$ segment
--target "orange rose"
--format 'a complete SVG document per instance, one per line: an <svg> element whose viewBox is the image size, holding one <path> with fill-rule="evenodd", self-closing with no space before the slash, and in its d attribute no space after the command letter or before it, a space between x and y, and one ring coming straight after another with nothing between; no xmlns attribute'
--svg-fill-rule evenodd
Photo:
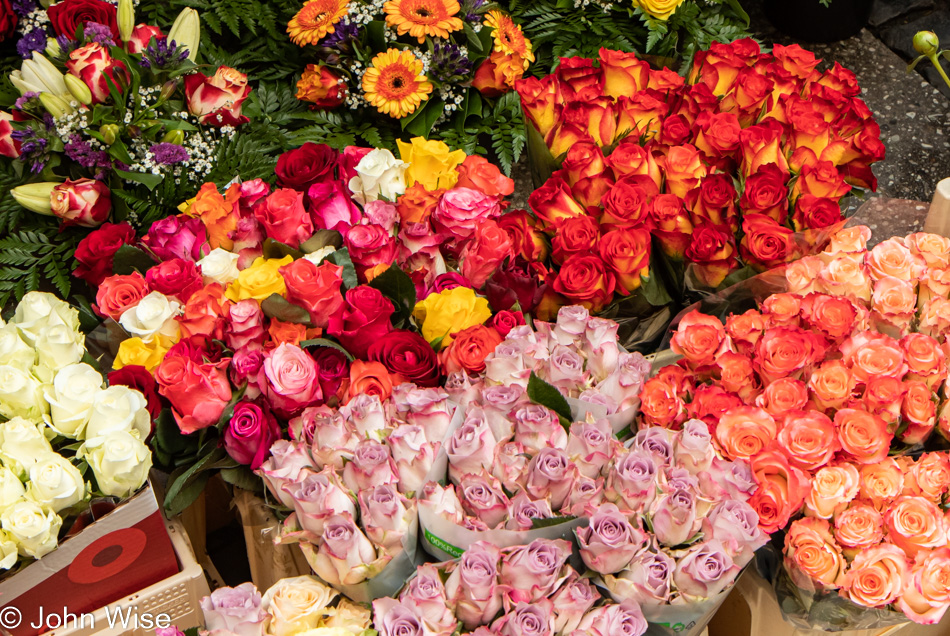
<svg viewBox="0 0 950 636"><path fill-rule="evenodd" d="M893 238L881 242L868 252L866 259L870 276L876 281L888 276L892 276L901 280L913 282L919 278L925 268L924 258L914 255L899 239Z"/></svg>
<svg viewBox="0 0 950 636"><path fill-rule="evenodd" d="M766 331L756 346L756 353L753 359L759 374L763 381L768 383L783 377L799 378L806 367L824 356L824 347L815 334L794 328L778 327Z"/></svg>
<svg viewBox="0 0 950 636"><path fill-rule="evenodd" d="M232 250L233 242L228 235L236 229L238 220L238 215L235 204L240 197L240 186L227 188L226 196L222 196L214 183L205 183L198 192L194 202L187 211L186 216L197 217L201 219L207 230L209 243L212 249L220 247L226 250Z"/></svg>
<svg viewBox="0 0 950 636"><path fill-rule="evenodd" d="M784 553L786 566L796 584L806 589L813 589L816 583L823 587L834 588L840 584L847 563L841 554L841 550L831 535L829 522L825 519L806 518L797 520L791 524L785 539Z"/></svg>
<svg viewBox="0 0 950 636"><path fill-rule="evenodd" d="M862 307L856 306L850 299L822 294L813 293L807 295L802 301L802 315L807 325L813 329L820 331L832 340L836 341L846 337L852 333L862 314L866 314Z"/></svg>
<svg viewBox="0 0 950 636"><path fill-rule="evenodd" d="M481 373L485 370L485 358L504 340L495 328L482 325L475 325L456 333L449 347L440 352L439 359L447 375L462 371L474 375Z"/></svg>
<svg viewBox="0 0 950 636"><path fill-rule="evenodd" d="M928 335L913 333L903 337L900 342L909 369L906 379L919 380L923 381L932 389L947 378L946 355L936 340Z"/></svg>
<svg viewBox="0 0 950 636"><path fill-rule="evenodd" d="M792 254L793 245L792 238L792 231L788 228L780 225L773 219L767 216L759 214L745 214L742 224L743 237L740 244L740 251L744 260L750 265L758 269L768 269L784 264Z"/></svg>
<svg viewBox="0 0 950 636"><path fill-rule="evenodd" d="M839 254L826 262L818 274L818 282L826 292L833 295L859 299L870 301L871 295L871 281L863 261L847 254Z"/></svg>
<svg viewBox="0 0 950 636"><path fill-rule="evenodd" d="M307 329L305 325L296 323L285 322L275 319L271 319L268 329L268 333L272 342L274 347L284 344L298 345L301 342L307 339Z"/></svg>
<svg viewBox="0 0 950 636"><path fill-rule="evenodd" d="M600 219L601 224L611 229L643 226L650 213L650 205L659 192L654 183L649 177L640 175L631 175L622 178L615 182L605 194L602 199L604 211Z"/></svg>
<svg viewBox="0 0 950 636"><path fill-rule="evenodd" d="M918 316L918 331L938 339L943 339L950 330L950 300L938 296L930 299L921 307Z"/></svg>
<svg viewBox="0 0 950 636"><path fill-rule="evenodd" d="M707 425L711 433L715 433L715 429L722 414L730 409L744 405L743 401L737 396L724 390L720 385L699 385L693 394L691 400L687 406L687 419L702 419Z"/></svg>
<svg viewBox="0 0 950 636"><path fill-rule="evenodd" d="M900 335L908 332L910 328L910 323L916 312L917 296L914 284L891 276L885 276L875 282L872 295L873 318L878 326L878 331Z"/></svg>
<svg viewBox="0 0 950 636"><path fill-rule="evenodd" d="M178 319L183 338L188 338L195 335L208 337L217 340L222 340L224 336L224 328L229 315L230 301L226 298L223 286L218 283L210 283L193 294L184 308L183 313Z"/></svg>
<svg viewBox="0 0 950 636"><path fill-rule="evenodd" d="M616 179L629 175L640 175L649 176L659 189L662 182L662 177L660 169L653 155L638 143L627 140L620 143L606 159L606 163L611 169Z"/></svg>
<svg viewBox="0 0 950 636"><path fill-rule="evenodd" d="M922 258L928 268L945 268L950 266L950 238L934 234L921 232L909 235L904 239L904 243L914 256L918 256Z"/></svg>
<svg viewBox="0 0 950 636"><path fill-rule="evenodd" d="M618 127L618 118L613 100L604 96L591 97L590 99L567 102L563 107L561 114L562 125L556 134L551 146L552 155L557 157L566 152L575 141L563 133L569 130L578 130L582 139L589 139L601 146L608 146L612 144L618 132L622 132Z"/></svg>
<svg viewBox="0 0 950 636"><path fill-rule="evenodd" d="M665 382L675 390L679 395L693 393L695 379L692 373L677 365L669 365L659 370L655 377Z"/></svg>
<svg viewBox="0 0 950 636"><path fill-rule="evenodd" d="M604 76L604 90L605 94L615 99L629 95L634 95L647 87L650 75L650 66L648 62L639 59L635 53L629 53L601 48L599 52L600 66Z"/></svg>
<svg viewBox="0 0 950 636"><path fill-rule="evenodd" d="M480 191L490 196L510 196L514 190L514 180L502 174L496 166L479 155L469 155L458 168L459 175L457 187L465 187Z"/></svg>
<svg viewBox="0 0 950 636"><path fill-rule="evenodd" d="M855 380L849 368L839 360L830 360L822 363L809 377L808 386L812 397L819 408L826 409L836 409L842 407L851 399L855 386Z"/></svg>
<svg viewBox="0 0 950 636"><path fill-rule="evenodd" d="M702 161L699 151L692 145L672 146L667 154L665 164L666 192L676 195L681 198L685 198L688 192L698 187L701 181L707 175L707 169Z"/></svg>
<svg viewBox="0 0 950 636"><path fill-rule="evenodd" d="M872 234L871 230L866 226L855 226L846 228L840 230L832 236L829 244L822 256L827 261L832 257L839 254L846 254L854 256L860 255L863 256L866 251L866 245Z"/></svg>
<svg viewBox="0 0 950 636"><path fill-rule="evenodd" d="M755 68L749 68L741 70L732 89L724 98L720 107L723 112L737 113L739 122L744 126L748 126L756 122L760 118L764 107L768 108L771 104L769 100L772 96L774 83Z"/></svg>
<svg viewBox="0 0 950 636"><path fill-rule="evenodd" d="M898 604L899 609L915 622L921 624L935 624L940 622L950 603L950 548L944 547L936 550L919 552Z"/></svg>
<svg viewBox="0 0 950 636"><path fill-rule="evenodd" d="M829 519L844 508L857 495L859 488L859 474L857 469L853 464L844 463L833 466L826 466L818 470L813 477L811 484L811 489L805 500L805 510L808 515L825 519Z"/></svg>
<svg viewBox="0 0 950 636"><path fill-rule="evenodd" d="M515 89L519 95L524 112L545 140L555 127L557 121L556 108L556 101L558 79L557 75L551 74L539 80L533 77L522 79L515 82Z"/></svg>
<svg viewBox="0 0 950 636"><path fill-rule="evenodd" d="M900 438L904 443L911 444L924 443L936 424L936 405L934 401L934 396L930 388L924 383L920 381L906 381L900 412L903 422L907 424L907 428L900 434Z"/></svg>
<svg viewBox="0 0 950 636"><path fill-rule="evenodd" d="M776 436L777 428L774 418L763 409L752 406L743 406L731 409L722 415L715 431L715 442L722 455L730 460L739 459L749 460L764 450Z"/></svg>
<svg viewBox="0 0 950 636"><path fill-rule="evenodd" d="M460 266L459 271L471 284L476 289L481 288L502 262L514 256L512 242L509 234L493 220L488 220L478 224L471 239L466 244L459 256Z"/></svg>
<svg viewBox="0 0 950 636"><path fill-rule="evenodd" d="M829 161L820 161L813 163L806 163L802 168L791 194L793 200L803 195L811 195L821 198L839 199L850 191L851 186L847 185L835 165Z"/></svg>
<svg viewBox="0 0 950 636"><path fill-rule="evenodd" d="M355 360L350 367L350 384L347 397L348 400L360 393L379 397L380 401L385 401L391 396L393 387L393 380L385 366L379 362L365 362L361 360Z"/></svg>
<svg viewBox="0 0 950 636"><path fill-rule="evenodd" d="M566 181L572 188L579 182L586 179L603 177L607 169L606 159L601 148L593 142L582 142L573 146L568 150L562 165L563 174Z"/></svg>
<svg viewBox="0 0 950 636"><path fill-rule="evenodd" d="M883 515L889 541L902 549L907 556L913 559L921 549L947 547L948 528L943 512L933 503L924 497L900 496Z"/></svg>
<svg viewBox="0 0 950 636"><path fill-rule="evenodd" d="M906 557L900 549L893 545L884 543L857 554L842 582L842 596L861 606L876 608L883 607L892 603L900 596L904 581L909 571L909 565Z"/></svg>
<svg viewBox="0 0 950 636"><path fill-rule="evenodd" d="M563 219L588 215L586 210L572 198L570 188L560 172L555 172L543 185L529 196L528 203L531 209L547 229L555 228Z"/></svg>
<svg viewBox="0 0 950 636"><path fill-rule="evenodd" d="M741 69L747 68L747 63L733 53L730 45L713 43L709 50L697 51L688 81L691 84L700 83L706 86L715 96L720 97L724 95L732 88Z"/></svg>
<svg viewBox="0 0 950 636"><path fill-rule="evenodd" d="M599 256L587 255L576 255L567 259L560 269L551 287L557 293L562 295L572 303L584 306L592 313L600 312L611 300L616 287L616 276L605 268L605 263Z"/></svg>
<svg viewBox="0 0 950 636"><path fill-rule="evenodd" d="M725 328L733 343L740 353L747 354L752 351L764 332L765 326L765 319L757 310L751 309L742 314L733 314L726 319Z"/></svg>
<svg viewBox="0 0 950 636"><path fill-rule="evenodd" d="M552 261L559 265L572 256L578 254L588 254L594 251L601 238L601 232L599 224L592 216L570 218L562 221L551 241L552 247Z"/></svg>
<svg viewBox="0 0 950 636"><path fill-rule="evenodd" d="M96 295L96 303L93 307L97 314L103 318L110 318L117 321L126 310L138 304L149 292L146 280L140 273L134 271L128 275L115 275L107 277L98 287Z"/></svg>
<svg viewBox="0 0 950 636"><path fill-rule="evenodd" d="M661 194L654 198L650 211L650 219L654 228L652 233L657 239L666 255L675 260L683 260L686 249L691 243L694 229L689 215L680 198L672 194Z"/></svg>
<svg viewBox="0 0 950 636"><path fill-rule="evenodd" d="M870 412L881 417L888 424L896 422L900 415L901 405L905 390L905 385L900 379L887 376L874 376L867 380L863 397L863 405Z"/></svg>
<svg viewBox="0 0 950 636"><path fill-rule="evenodd" d="M914 492L936 503L940 504L950 488L950 456L945 452L931 452L923 455L912 465L910 473L912 475L915 487Z"/></svg>
<svg viewBox="0 0 950 636"><path fill-rule="evenodd" d="M884 420L862 409L851 408L838 410L834 418L839 442L844 453L856 462L864 464L871 464L879 462L886 458L893 435L888 432L886 424Z"/></svg>
<svg viewBox="0 0 950 636"><path fill-rule="evenodd" d="M740 134L741 164L741 172L744 177L748 177L758 172L761 167L768 164L774 164L785 174L789 174L789 168L781 143L784 130L781 124L773 120L769 120L765 123L751 126L742 130Z"/></svg>
<svg viewBox="0 0 950 636"><path fill-rule="evenodd" d="M950 440L950 401L945 400L941 405L938 415L937 428L940 435L946 439Z"/></svg>
<svg viewBox="0 0 950 636"><path fill-rule="evenodd" d="M426 223L433 212L445 190L441 189L433 191L428 190L418 181L406 189L405 193L399 197L396 203L396 207L402 223Z"/></svg>
<svg viewBox="0 0 950 636"><path fill-rule="evenodd" d="M827 464L839 447L833 422L825 415L817 411L792 410L783 414L783 424L777 436L778 446L795 466L807 471L813 471ZM854 491L851 498L857 493L859 476L855 470L854 477ZM813 483L812 493L816 492L817 481ZM829 515L820 514L824 519Z"/></svg>
<svg viewBox="0 0 950 636"><path fill-rule="evenodd" d="M299 259L278 269L285 282L287 293L287 300L306 309L309 313L311 322L314 326L326 328L331 315L335 314L345 303L341 292L343 268L326 260L318 266L305 259Z"/></svg>
<svg viewBox="0 0 950 636"><path fill-rule="evenodd" d="M489 57L480 64L473 77L472 86L484 95L491 97L497 97L510 91L518 81L523 78L525 69L525 60L519 55L496 51L492 51Z"/></svg>
<svg viewBox="0 0 950 636"><path fill-rule="evenodd" d="M677 390L662 378L654 377L644 383L640 396L641 404L640 411L645 425L652 426L661 426L667 428L676 428L685 421L685 403L679 396Z"/></svg>
<svg viewBox="0 0 950 636"><path fill-rule="evenodd" d="M846 510L835 516L834 522L835 528L835 538L845 549L845 553L852 557L860 551L876 546L883 540L883 516L873 507L867 504L853 503Z"/></svg>
<svg viewBox="0 0 950 636"><path fill-rule="evenodd" d="M804 295L817 291L817 282L818 276L824 265L819 257L815 256L808 256L796 261L793 261L787 265L785 272L789 292Z"/></svg>
<svg viewBox="0 0 950 636"><path fill-rule="evenodd" d="M751 466L758 488L748 503L758 514L760 527L767 533L771 534L786 526L791 516L799 511L810 488L809 478L803 471L790 465L786 456L778 451L771 450L760 453L752 459Z"/></svg>
<svg viewBox="0 0 950 636"><path fill-rule="evenodd" d="M617 135L625 135L632 139L640 139L645 143L653 139L659 131L662 122L669 112L669 107L663 95L655 91L646 90L636 93L631 96L622 96L617 101Z"/></svg>
<svg viewBox="0 0 950 636"><path fill-rule="evenodd" d="M868 464L860 466L860 488L859 495L861 499L872 504L877 510L883 510L903 492L904 478L903 472L897 462L891 458L886 458L881 462L874 464Z"/></svg>
<svg viewBox="0 0 950 636"><path fill-rule="evenodd" d="M897 378L902 378L908 369L902 349L897 341L885 335L868 331L856 334L842 343L840 349L844 362L851 366L854 374L858 381L865 382L872 376L887 376Z"/></svg>
<svg viewBox="0 0 950 636"><path fill-rule="evenodd" d="M495 220L510 236L515 254L531 262L546 260L548 247L544 234L539 230L537 220L525 210L514 210L505 213Z"/></svg>
<svg viewBox="0 0 950 636"><path fill-rule="evenodd" d="M719 370L719 381L724 389L739 396L744 401L750 404L761 390L755 381L753 364L749 356L730 351L726 351L716 356L715 363Z"/></svg>
<svg viewBox="0 0 950 636"><path fill-rule="evenodd" d="M789 378L780 378L766 385L763 393L756 398L755 405L764 409L774 417L780 417L788 411L800 411L806 407L808 400L808 393L805 383L800 380Z"/></svg>
<svg viewBox="0 0 950 636"><path fill-rule="evenodd" d="M697 310L693 310L683 317L671 339L670 346L673 352L684 356L692 369L711 363L725 336L725 330L721 322L717 318L703 314Z"/></svg>
<svg viewBox="0 0 950 636"><path fill-rule="evenodd" d="M815 69L821 60L817 59L813 53L795 44L787 46L777 44L773 48L773 53L777 65L782 68L795 77L801 79L815 79Z"/></svg>
<svg viewBox="0 0 950 636"><path fill-rule="evenodd" d="M799 327L799 316L802 304L802 297L787 293L778 293L770 296L762 303L761 308L767 328L778 327Z"/></svg>
<svg viewBox="0 0 950 636"><path fill-rule="evenodd" d="M625 295L634 292L641 287L641 278L649 278L651 245L651 236L649 230L644 227L615 229L605 233L599 240L599 253L605 264L616 276L618 290Z"/></svg>

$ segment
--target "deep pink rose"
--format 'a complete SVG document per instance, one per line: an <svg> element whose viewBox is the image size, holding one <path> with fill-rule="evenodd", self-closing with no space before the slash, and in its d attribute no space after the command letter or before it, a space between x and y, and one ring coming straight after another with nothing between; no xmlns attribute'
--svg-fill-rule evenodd
<svg viewBox="0 0 950 636"><path fill-rule="evenodd" d="M210 252L205 226L199 218L192 218L182 215L164 218L153 223L148 232L142 239L142 244L160 260L170 260L174 258L181 258L187 260L198 261Z"/></svg>
<svg viewBox="0 0 950 636"><path fill-rule="evenodd" d="M309 187L306 198L306 206L310 214L314 227L321 229L328 229L343 232L348 228L357 224L360 218L360 211L352 201L347 187L339 181L335 180L317 182Z"/></svg>
<svg viewBox="0 0 950 636"><path fill-rule="evenodd" d="M177 258L161 262L163 263L149 269L146 273L146 280L151 290L160 292L166 295L175 297L183 304L187 303L192 294L203 287L202 275L199 268L194 261Z"/></svg>
<svg viewBox="0 0 950 636"><path fill-rule="evenodd" d="M268 456L270 447L280 436L280 427L276 419L270 412L253 403L242 401L235 405L233 413L224 434L224 445L227 452L238 463L249 466L253 470L257 470Z"/></svg>

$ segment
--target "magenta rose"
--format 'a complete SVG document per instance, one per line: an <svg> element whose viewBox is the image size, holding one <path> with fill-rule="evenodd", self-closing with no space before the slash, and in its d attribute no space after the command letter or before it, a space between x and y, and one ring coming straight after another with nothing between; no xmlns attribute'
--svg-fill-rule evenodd
<svg viewBox="0 0 950 636"><path fill-rule="evenodd" d="M142 244L161 261L179 258L186 260L197 261L207 255L210 251L206 229L201 219L178 215L162 219L152 224L148 232L142 239Z"/></svg>
<svg viewBox="0 0 950 636"><path fill-rule="evenodd" d="M338 339L343 346L358 359L366 359L369 346L392 329L390 318L394 311L393 304L378 290L365 284L346 291L344 309L329 318L327 333Z"/></svg>
<svg viewBox="0 0 950 636"><path fill-rule="evenodd" d="M264 354L261 349L244 348L234 352L229 370L229 377L236 387L246 386L244 396L248 399L255 399L261 395L261 373L263 369Z"/></svg>
<svg viewBox="0 0 950 636"><path fill-rule="evenodd" d="M295 345L284 343L265 355L263 366L264 376L261 389L274 411L283 418L290 418L300 413L304 408L316 404L322 400L322 394L315 362L308 353Z"/></svg>
<svg viewBox="0 0 950 636"><path fill-rule="evenodd" d="M320 347L313 352L313 357L317 367L318 378L325 401L338 394L343 380L349 377L349 362L344 353L331 347Z"/></svg>
<svg viewBox="0 0 950 636"><path fill-rule="evenodd" d="M310 217L304 206L303 199L303 194L291 189L283 188L274 191L259 205L254 208L255 215L264 227L268 236L275 240L295 248L313 235L314 227Z"/></svg>
<svg viewBox="0 0 950 636"><path fill-rule="evenodd" d="M438 294L442 291L459 287L463 287L472 288L471 283L465 277L458 273L454 272L448 272L437 276L427 288L426 293L420 300L424 299L424 296L434 293Z"/></svg>
<svg viewBox="0 0 950 636"><path fill-rule="evenodd" d="M395 238L383 228L377 225L356 225L346 230L344 237L344 245L348 250L354 264L358 266L359 271L369 269L378 265L390 265L395 261L397 248Z"/></svg>
<svg viewBox="0 0 950 636"><path fill-rule="evenodd" d="M187 303L192 294L203 287L203 283L200 269L194 261L176 258L162 262L146 271L146 279L150 290L160 292L165 295L175 297L183 304Z"/></svg>
<svg viewBox="0 0 950 636"><path fill-rule="evenodd" d="M352 201L348 190L344 184L336 180L315 183L308 188L306 199L306 206L311 216L313 224L316 228L334 230L343 233L350 227L358 224L360 217L360 211Z"/></svg>
<svg viewBox="0 0 950 636"><path fill-rule="evenodd" d="M489 196L480 191L462 187L457 187L448 191L440 198L432 215L435 228L444 234L457 244L473 235L477 226L482 222L500 215L502 211L497 197Z"/></svg>
<svg viewBox="0 0 950 636"><path fill-rule="evenodd" d="M270 412L251 402L242 401L237 403L224 434L224 444L226 452L238 463L249 466L253 470L257 470L265 460L274 441L280 438L280 427L276 419Z"/></svg>

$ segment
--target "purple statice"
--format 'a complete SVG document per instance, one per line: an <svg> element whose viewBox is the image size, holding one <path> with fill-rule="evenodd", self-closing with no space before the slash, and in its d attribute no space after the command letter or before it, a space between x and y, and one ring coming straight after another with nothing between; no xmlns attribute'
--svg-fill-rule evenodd
<svg viewBox="0 0 950 636"><path fill-rule="evenodd" d="M63 58L67 58L71 52L79 47L81 43L78 41L73 39L66 35L59 35L56 39L58 45L61 51L61 55Z"/></svg>
<svg viewBox="0 0 950 636"><path fill-rule="evenodd" d="M16 46L18 54L24 59L32 59L32 52L41 52L45 50L47 43L47 36L45 30L38 28L33 28L18 41Z"/></svg>
<svg viewBox="0 0 950 636"><path fill-rule="evenodd" d="M152 145L149 150L149 153L154 159L156 163L163 165L170 165L186 161L190 159L190 154L184 147L171 143L162 142Z"/></svg>
<svg viewBox="0 0 950 636"><path fill-rule="evenodd" d="M31 100L37 100L40 94L39 92L32 91L28 91L15 101L14 108L20 111L25 111L30 108L36 106L37 102Z"/></svg>
<svg viewBox="0 0 950 636"><path fill-rule="evenodd" d="M37 4L36 0L12 0L12 8L17 15L21 17L26 17L37 8Z"/></svg>
<svg viewBox="0 0 950 636"><path fill-rule="evenodd" d="M152 69L154 71L167 71L176 69L188 56L188 51L186 47L181 47L174 41L168 41L166 37L152 40L142 53L141 66Z"/></svg>
<svg viewBox="0 0 950 636"><path fill-rule="evenodd" d="M69 142L64 145L65 154L71 159L87 169L105 169L111 167L111 161L107 152L93 149L90 143L84 140L78 135L71 135Z"/></svg>
<svg viewBox="0 0 950 636"><path fill-rule="evenodd" d="M482 20L482 16L480 10L485 3L485 0L464 0L461 5L460 13L463 17L464 21L474 24L480 24Z"/></svg>
<svg viewBox="0 0 950 636"><path fill-rule="evenodd" d="M94 22L89 22L85 24L83 34L86 40L104 45L115 46L115 42L112 38L112 33L109 26Z"/></svg>
<svg viewBox="0 0 950 636"><path fill-rule="evenodd" d="M20 159L29 163L34 174L41 172L51 158L52 154L50 139L50 131L53 126L43 126L37 121L19 130L13 130L11 134L12 139L20 142ZM44 119L44 124L48 123Z"/></svg>
<svg viewBox="0 0 950 636"><path fill-rule="evenodd" d="M466 78L472 72L472 63L463 53L460 47L450 42L445 43L435 43L433 51L430 72L433 78L443 83Z"/></svg>
<svg viewBox="0 0 950 636"><path fill-rule="evenodd" d="M348 48L348 44L358 39L359 35L359 30L357 25L344 20L335 25L335 31L323 38L319 44L323 47L341 50Z"/></svg>

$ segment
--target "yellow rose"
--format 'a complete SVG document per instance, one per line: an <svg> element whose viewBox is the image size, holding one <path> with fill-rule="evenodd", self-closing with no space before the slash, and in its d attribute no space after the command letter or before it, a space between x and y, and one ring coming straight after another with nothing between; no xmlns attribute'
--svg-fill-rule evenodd
<svg viewBox="0 0 950 636"><path fill-rule="evenodd" d="M237 279L231 282L226 290L225 295L228 299L234 302L250 298L261 301L275 293L283 296L286 292L285 282L278 269L293 262L293 257L289 255L281 259L266 259L262 257L255 259L251 266L239 273Z"/></svg>
<svg viewBox="0 0 950 636"><path fill-rule="evenodd" d="M415 306L414 316L418 322L422 324L421 331L425 340L431 343L442 337L441 347L445 347L452 343L453 335L469 327L482 324L492 316L487 299L476 296L474 290L464 287L457 287L435 294L431 294Z"/></svg>
<svg viewBox="0 0 950 636"><path fill-rule="evenodd" d="M191 207L196 201L197 197L194 197L183 202L179 205L177 209L182 213L191 216L190 211Z"/></svg>
<svg viewBox="0 0 950 636"><path fill-rule="evenodd" d="M145 367L150 373L161 363L169 349L175 344L178 338L170 338L161 334L157 334L147 343L139 337L129 338L121 342L113 364L113 369L118 370L125 366L136 365Z"/></svg>
<svg viewBox="0 0 950 636"><path fill-rule="evenodd" d="M449 189L455 186L459 177L457 168L466 158L465 152L461 150L451 151L444 142L416 137L409 143L397 140L402 161L410 164L405 174L407 186L411 186L418 182L428 191L434 191L440 189Z"/></svg>
<svg viewBox="0 0 950 636"><path fill-rule="evenodd" d="M640 7L644 12L657 19L662 20L667 20L673 14L680 4L682 4L683 0L632 0L634 6Z"/></svg>

